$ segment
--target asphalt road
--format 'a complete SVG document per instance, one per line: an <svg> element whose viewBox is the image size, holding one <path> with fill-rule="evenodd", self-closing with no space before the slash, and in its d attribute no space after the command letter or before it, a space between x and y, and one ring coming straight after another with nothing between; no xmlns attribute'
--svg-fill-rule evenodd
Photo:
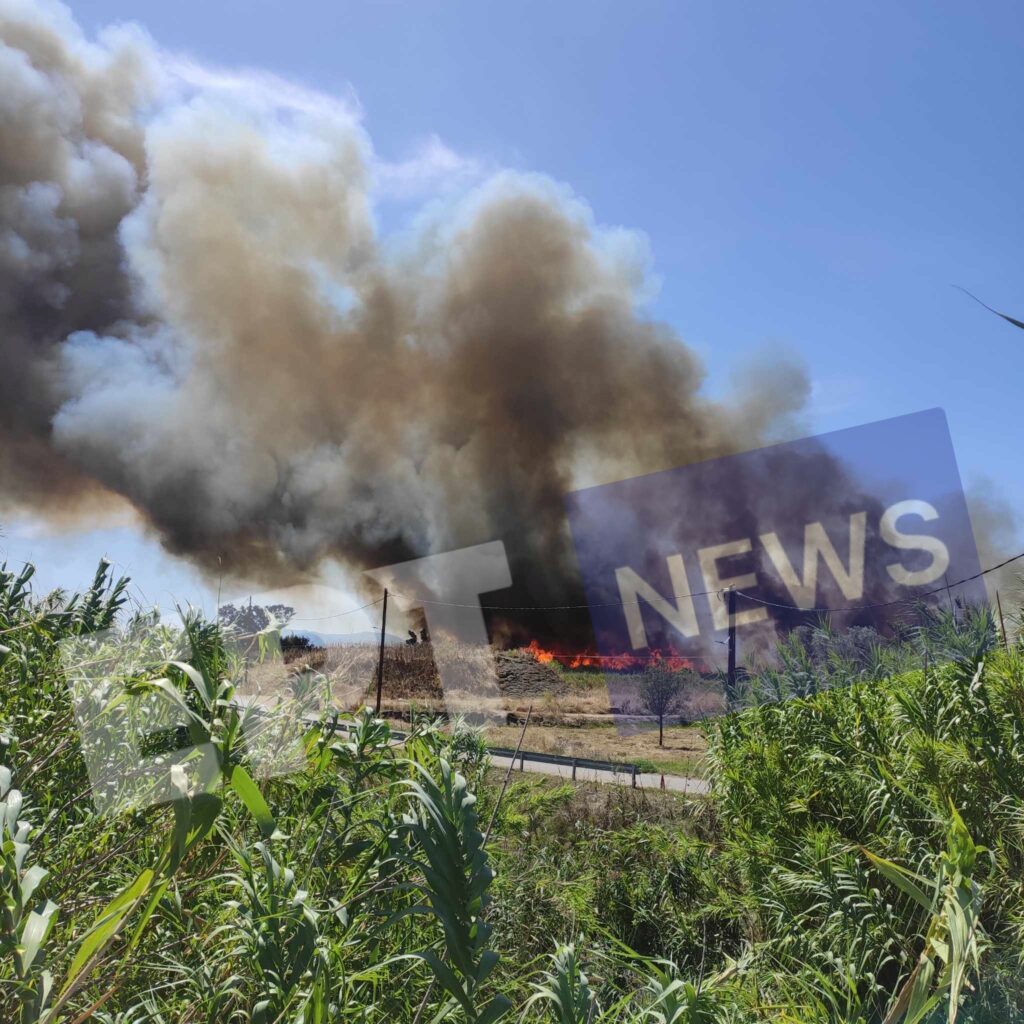
<svg viewBox="0 0 1024 1024"><path fill-rule="evenodd" d="M572 764L561 764L529 760L529 751L525 751L527 756L520 769L520 759L516 758L515 772L522 770L570 780L594 782L632 787L634 779L631 771L613 771L577 765L574 772ZM661 790L663 781L666 790L694 795L705 795L710 789L705 779L657 773L636 773L636 787L650 790ZM491 763L498 768L507 768L511 759L507 756L491 754ZM243 706L261 703L256 698L239 695L235 699L236 703ZM396 742L402 741L396 737Z"/></svg>
<svg viewBox="0 0 1024 1024"><path fill-rule="evenodd" d="M636 784L638 788L659 790L664 777L665 789L695 795L705 795L710 789L705 779L656 773L637 773ZM631 772L625 771L615 772L584 767L576 767L575 781L588 781L632 787L633 781ZM553 764L526 759L522 767L526 772L539 773L572 780L573 770L571 765ZM507 768L511 759L507 757L492 755L491 760L494 767ZM517 757L514 771L520 771L519 759Z"/></svg>

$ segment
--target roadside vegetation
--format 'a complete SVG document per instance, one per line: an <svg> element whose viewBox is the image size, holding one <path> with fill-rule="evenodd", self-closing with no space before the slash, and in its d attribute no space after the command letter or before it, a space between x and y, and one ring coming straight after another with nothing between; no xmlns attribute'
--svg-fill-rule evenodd
<svg viewBox="0 0 1024 1024"><path fill-rule="evenodd" d="M744 683L748 709L706 722L704 767L713 788L707 799L513 776L491 770L479 734L422 720L402 743L368 711L303 729L304 691L270 718L238 706L235 689L246 670L230 632L190 614L178 625L126 612L123 590L103 565L85 595L33 595L30 569L0 573L0 1021L121 1024L472 1021L621 1022L996 1022L1024 1020L1024 655L1002 649L987 612L934 613L885 650L820 626L795 634L778 665L751 671ZM110 739L146 726L145 755L164 769L160 804L100 815L93 804L81 708L114 747L104 765L134 753ZM288 747L289 769L266 775L264 755ZM180 747L201 744L205 758L171 767ZM117 651L131 640L145 653L126 669ZM103 779L107 799L123 796L123 779ZM88 680L70 701L70 678Z"/></svg>

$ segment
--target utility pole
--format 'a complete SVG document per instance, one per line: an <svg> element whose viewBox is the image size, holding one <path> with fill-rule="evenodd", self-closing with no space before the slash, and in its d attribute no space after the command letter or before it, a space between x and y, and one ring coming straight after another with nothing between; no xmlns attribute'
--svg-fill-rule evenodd
<svg viewBox="0 0 1024 1024"><path fill-rule="evenodd" d="M728 663L727 686L727 703L731 711L735 701L736 687L736 593L735 589L731 588L726 591L727 599L728 625Z"/></svg>
<svg viewBox="0 0 1024 1024"><path fill-rule="evenodd" d="M377 679L376 704L376 714L379 715L381 711L382 694L384 667L385 634L388 596L388 591L386 587L384 590L379 655Z"/></svg>
<svg viewBox="0 0 1024 1024"><path fill-rule="evenodd" d="M997 589L996 593L996 597L1001 631L1005 649L1009 653L1009 646L1001 604L1000 594Z"/></svg>

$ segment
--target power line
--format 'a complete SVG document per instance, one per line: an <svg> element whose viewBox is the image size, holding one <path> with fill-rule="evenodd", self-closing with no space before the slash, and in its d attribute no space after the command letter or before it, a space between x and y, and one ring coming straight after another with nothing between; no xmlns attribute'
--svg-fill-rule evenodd
<svg viewBox="0 0 1024 1024"><path fill-rule="evenodd" d="M736 591L737 596L762 605L783 609L810 613L845 612L861 611L914 603L922 599L975 580L1000 569L1024 557L1024 551L995 565L964 578L912 597L855 606L802 608L796 605L766 600L741 591ZM622 607L622 602L551 605L532 605L510 606L452 602L392 592L392 596L409 601L413 607L434 606L512 612L539 612L600 609ZM317 617L297 617L291 621L313 622L343 617L383 603L383 596L357 607L329 615ZM723 588L672 595L678 600L725 593Z"/></svg>
<svg viewBox="0 0 1024 1024"><path fill-rule="evenodd" d="M298 616L288 621L290 622L294 621L307 622L323 621L343 617L379 604L383 601L383 596L358 607L324 616L314 617L306 617Z"/></svg>
<svg viewBox="0 0 1024 1024"><path fill-rule="evenodd" d="M932 590L910 597L856 606L803 608L799 606L765 600L740 591L736 591L737 596L761 605L783 609L811 613L822 613L851 612L903 605L914 604L925 598L981 578L1006 566L1024 557L1024 551L995 565L952 583L943 585Z"/></svg>
<svg viewBox="0 0 1024 1024"><path fill-rule="evenodd" d="M622 601L602 603L546 606L535 605L525 606L505 606L450 602L432 599L422 599L414 596L391 593L411 602L416 602L416 606L435 605L449 607L501 611L543 611L586 610L602 608L616 608L622 606ZM674 595L677 600L713 594L722 593L722 590L708 590Z"/></svg>

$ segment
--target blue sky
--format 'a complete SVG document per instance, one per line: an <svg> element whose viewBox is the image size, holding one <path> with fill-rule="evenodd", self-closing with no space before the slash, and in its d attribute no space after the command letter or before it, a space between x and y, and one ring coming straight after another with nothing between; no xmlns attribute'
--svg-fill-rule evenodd
<svg viewBox="0 0 1024 1024"><path fill-rule="evenodd" d="M355 94L380 156L399 162L436 134L455 153L489 164L542 171L568 184L593 207L597 221L647 233L661 287L650 308L703 355L715 389L749 351L777 345L803 358L816 384L807 426L827 430L935 406L945 408L965 481L987 476L1015 507L1024 507L1024 479L1016 449L1019 387L1024 368L1024 334L987 313L950 285L961 284L998 308L1024 317L1024 212L1020 201L1024 67L1019 57L1024 11L1020 4L884 3L857 4L678 2L391 0L178 0L174 4L101 0L71 4L75 16L90 33L116 20L137 20L165 47L212 65L266 69L321 91ZM47 553L14 533L4 543L10 555Z"/></svg>

